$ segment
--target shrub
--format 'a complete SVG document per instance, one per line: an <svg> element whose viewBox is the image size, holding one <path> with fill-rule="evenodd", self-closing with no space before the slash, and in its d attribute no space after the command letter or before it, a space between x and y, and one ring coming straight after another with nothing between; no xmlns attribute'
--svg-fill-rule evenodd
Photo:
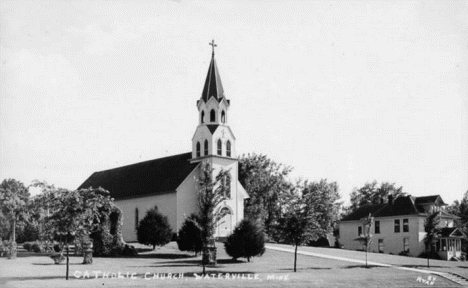
<svg viewBox="0 0 468 288"><path fill-rule="evenodd" d="M23 246L24 249L28 251L31 251L32 247L32 244L30 243L24 243Z"/></svg>
<svg viewBox="0 0 468 288"><path fill-rule="evenodd" d="M172 235L172 230L169 225L167 217L159 213L156 206L155 207L147 211L146 215L140 222L137 229L137 238L139 243L146 245L152 245L154 250L156 246L162 246L170 242Z"/></svg>
<svg viewBox="0 0 468 288"><path fill-rule="evenodd" d="M40 244L36 242L37 243L33 243L31 247L32 251L38 253L42 253L43 250L41 245Z"/></svg>
<svg viewBox="0 0 468 288"><path fill-rule="evenodd" d="M177 242L179 250L183 251L187 251L194 252L196 255L202 251L202 245L203 247L202 238L202 233L201 228L198 224L199 218L197 215L193 214L186 218L181 227L179 231L179 236L178 234Z"/></svg>
<svg viewBox="0 0 468 288"><path fill-rule="evenodd" d="M18 229L17 233L16 240L18 243L22 243L30 241L37 241L39 238L39 232L38 227L31 224L26 224L25 226Z"/></svg>
<svg viewBox="0 0 468 288"><path fill-rule="evenodd" d="M58 252L57 253L62 251L62 249L60 245L59 244L55 244L53 247L54 252Z"/></svg>
<svg viewBox="0 0 468 288"><path fill-rule="evenodd" d="M257 256L261 256L265 251L265 246L264 248L265 240L264 235L262 229L256 224L250 220L242 220L236 227L233 233L230 235L225 243L225 247L226 253L235 259L243 257L249 262L251 257Z"/></svg>
<svg viewBox="0 0 468 288"><path fill-rule="evenodd" d="M409 254L409 252L407 251L402 251L397 254L400 256L408 256Z"/></svg>
<svg viewBox="0 0 468 288"><path fill-rule="evenodd" d="M437 252L433 251L429 252L429 258L427 255L428 255L428 252L425 251L418 255L419 258L427 258L432 259L439 260L441 259Z"/></svg>

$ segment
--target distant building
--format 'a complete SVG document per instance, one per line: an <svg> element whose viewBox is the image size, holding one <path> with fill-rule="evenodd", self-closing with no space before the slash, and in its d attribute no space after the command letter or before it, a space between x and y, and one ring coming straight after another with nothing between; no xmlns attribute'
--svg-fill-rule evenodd
<svg viewBox="0 0 468 288"><path fill-rule="evenodd" d="M244 212L244 199L249 197L238 180L238 161L236 153L236 139L228 124L228 113L230 102L225 95L213 52L202 94L196 104L198 112L196 130L192 138L192 152L176 155L93 173L79 188L101 187L109 191L111 196L115 199L115 204L123 211L123 227L122 232L125 241L137 241L136 230L138 223L149 209L156 205L161 213L167 216L172 229L177 233L187 216L198 211L197 200L198 189L196 180L200 173L201 161L208 161L213 169L213 179L221 169L230 170L230 177L223 179L230 189L225 193L223 202L215 209L225 215L219 220L216 227L215 236L223 238L232 232L236 224L243 219Z"/></svg>
<svg viewBox="0 0 468 288"><path fill-rule="evenodd" d="M424 224L427 217L434 212L439 212L439 226L442 230L433 246L442 259L449 260L453 257L461 257L461 239L465 237L462 231L454 226L454 220L460 218L445 212L444 208L445 204L439 195L421 197L403 196L394 199L390 196L387 203L383 204L367 205L359 208L355 211L342 219L339 223L339 242L345 249L356 250L363 250L361 242L354 240L364 233L364 219L371 215L374 217L374 224L370 232L372 235L372 242L369 248L369 252L395 254L405 254L411 256L417 256L425 251L424 238L426 234L424 230Z"/></svg>

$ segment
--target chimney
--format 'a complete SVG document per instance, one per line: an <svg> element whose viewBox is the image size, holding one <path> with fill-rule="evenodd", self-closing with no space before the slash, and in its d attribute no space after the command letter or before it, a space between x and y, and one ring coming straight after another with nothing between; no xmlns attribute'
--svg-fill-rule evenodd
<svg viewBox="0 0 468 288"><path fill-rule="evenodd" d="M388 197L388 201L389 205L393 205L393 195L389 195Z"/></svg>

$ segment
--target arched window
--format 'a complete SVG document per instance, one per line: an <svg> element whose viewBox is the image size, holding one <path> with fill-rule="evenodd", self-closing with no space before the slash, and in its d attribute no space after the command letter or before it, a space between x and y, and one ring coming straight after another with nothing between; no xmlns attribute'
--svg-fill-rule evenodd
<svg viewBox="0 0 468 288"><path fill-rule="evenodd" d="M231 157L231 142L228 140L226 144L226 155L227 157Z"/></svg>
<svg viewBox="0 0 468 288"><path fill-rule="evenodd" d="M225 215L231 215L231 212L229 208L225 207L223 207L220 211L220 212L219 214L224 216Z"/></svg>
<svg viewBox="0 0 468 288"><path fill-rule="evenodd" d="M139 212L138 208L135 208L135 230L139 229L138 228L139 220Z"/></svg>
<svg viewBox="0 0 468 288"><path fill-rule="evenodd" d="M231 177L228 173L222 180L223 188L223 194L224 198L229 199L231 198Z"/></svg>
<svg viewBox="0 0 468 288"><path fill-rule="evenodd" d="M216 120L216 113L214 109L213 108L210 112L210 122L215 122Z"/></svg>
<svg viewBox="0 0 468 288"><path fill-rule="evenodd" d="M204 156L208 155L208 140L205 140L204 145Z"/></svg>
<svg viewBox="0 0 468 288"><path fill-rule="evenodd" d="M205 112L203 110L201 113L201 123L204 123Z"/></svg>
<svg viewBox="0 0 468 288"><path fill-rule="evenodd" d="M224 123L226 122L226 115L224 114L226 114L224 110L223 110L221 114L221 122Z"/></svg>
<svg viewBox="0 0 468 288"><path fill-rule="evenodd" d="M200 150L201 150L200 146L200 142L197 142L196 147L196 157L200 157Z"/></svg>
<svg viewBox="0 0 468 288"><path fill-rule="evenodd" d="M222 155L222 141L219 139L218 138L217 145L217 155Z"/></svg>

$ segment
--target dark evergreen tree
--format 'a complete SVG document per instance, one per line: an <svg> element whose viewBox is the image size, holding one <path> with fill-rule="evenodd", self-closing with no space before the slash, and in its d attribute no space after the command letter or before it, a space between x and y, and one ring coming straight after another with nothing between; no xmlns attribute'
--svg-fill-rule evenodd
<svg viewBox="0 0 468 288"><path fill-rule="evenodd" d="M263 230L259 225L250 220L244 219L237 225L233 233L230 235L225 243L225 247L226 253L235 259L240 258L247 258L247 261L250 262L250 258L256 256L261 256L265 251L265 239L264 235Z"/></svg>
<svg viewBox="0 0 468 288"><path fill-rule="evenodd" d="M163 246L170 242L172 237L172 230L169 225L167 217L158 212L157 205L155 207L147 211L145 216L139 223L137 230L137 239L139 243L146 245L152 245L154 250L156 246Z"/></svg>
<svg viewBox="0 0 468 288"><path fill-rule="evenodd" d="M199 224L199 218L196 214L192 214L187 218L186 218L181 227L178 234L177 241L178 246L179 250L184 251L194 252L196 255L202 251L203 247L202 230Z"/></svg>

